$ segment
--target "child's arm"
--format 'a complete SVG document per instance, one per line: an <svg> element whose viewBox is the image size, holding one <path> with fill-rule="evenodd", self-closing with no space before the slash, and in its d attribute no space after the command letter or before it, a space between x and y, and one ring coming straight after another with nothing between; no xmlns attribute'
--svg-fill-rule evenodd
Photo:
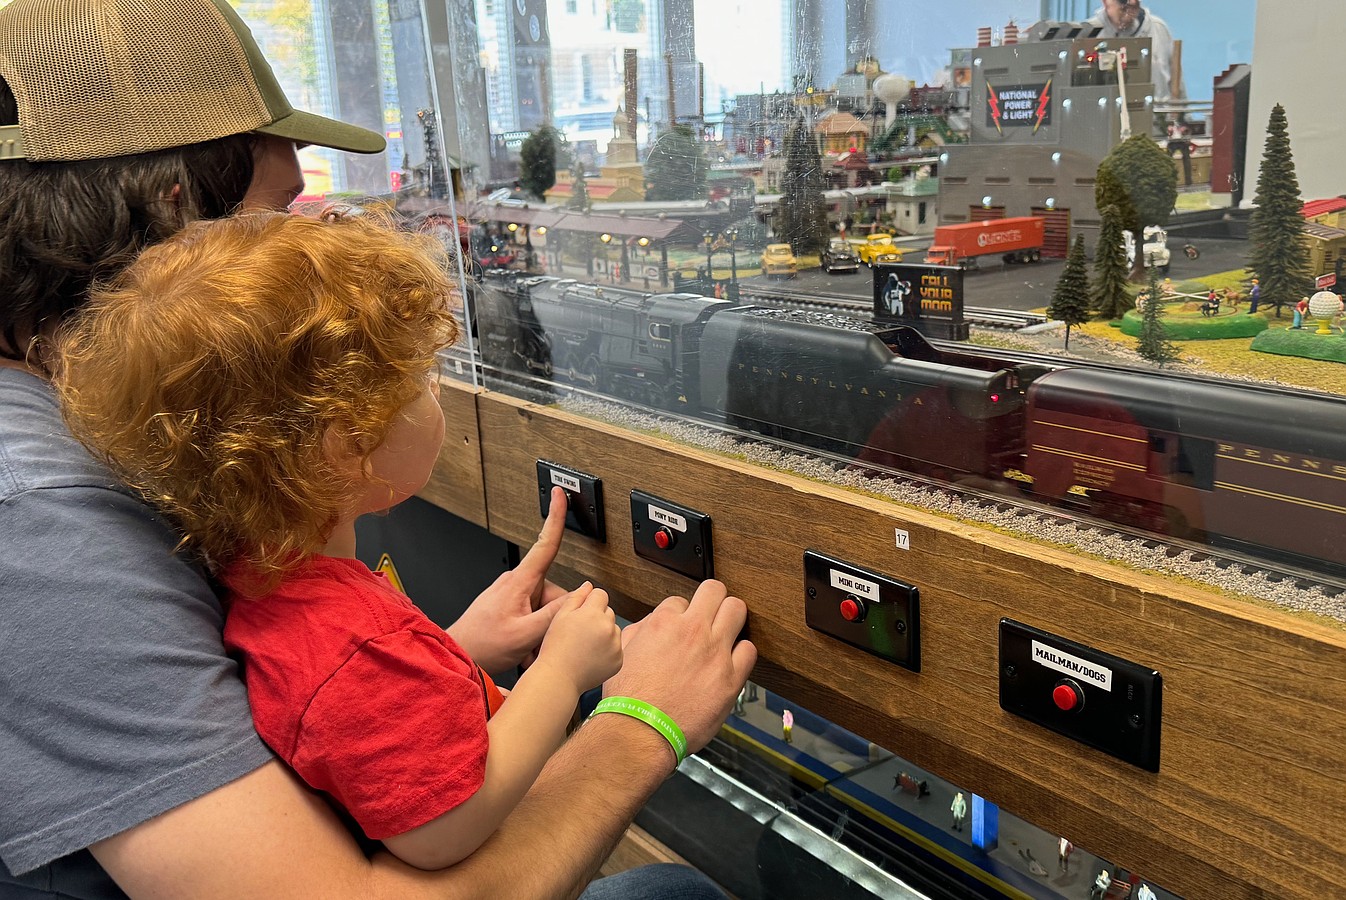
<svg viewBox="0 0 1346 900"><path fill-rule="evenodd" d="M483 784L468 800L422 826L383 841L388 850L407 863L422 869L441 869L467 858L489 837L522 798L562 740L580 694L619 671L621 660L621 638L605 594L587 583L563 601L545 640L538 661L522 676L506 702L488 724L489 747Z"/></svg>
<svg viewBox="0 0 1346 900"><path fill-rule="evenodd" d="M488 673L504 671L532 659L556 610L555 602L566 596L566 591L547 579L547 573L559 550L564 532L567 502L565 492L558 487L552 489L548 514L537 540L515 568L501 575L491 586L484 590L446 631Z"/></svg>

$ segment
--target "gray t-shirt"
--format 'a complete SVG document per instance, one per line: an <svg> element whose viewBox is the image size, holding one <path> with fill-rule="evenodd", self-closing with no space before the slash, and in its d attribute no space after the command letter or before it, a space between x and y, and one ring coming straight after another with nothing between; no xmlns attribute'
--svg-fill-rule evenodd
<svg viewBox="0 0 1346 900"><path fill-rule="evenodd" d="M243 685L222 644L223 609L199 570L172 553L178 538L152 511L126 491L68 435L48 385L26 372L0 367L0 897L123 897L85 848L239 778L273 758L254 731Z"/></svg>

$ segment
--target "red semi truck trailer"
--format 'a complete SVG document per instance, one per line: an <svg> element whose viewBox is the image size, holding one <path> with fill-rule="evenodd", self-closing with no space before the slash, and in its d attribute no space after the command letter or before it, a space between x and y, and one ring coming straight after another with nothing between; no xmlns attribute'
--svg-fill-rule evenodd
<svg viewBox="0 0 1346 900"><path fill-rule="evenodd" d="M1045 219L1035 216L995 219L936 227L932 245L927 252L924 262L932 264L977 266L979 257L999 254L1006 263L1039 261L1045 233Z"/></svg>

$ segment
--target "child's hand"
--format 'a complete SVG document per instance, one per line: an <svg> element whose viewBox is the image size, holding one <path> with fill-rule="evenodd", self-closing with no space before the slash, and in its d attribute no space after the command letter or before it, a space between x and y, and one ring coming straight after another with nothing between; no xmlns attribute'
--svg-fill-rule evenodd
<svg viewBox="0 0 1346 900"><path fill-rule="evenodd" d="M556 610L555 603L567 595L562 588L546 579L547 572L560 547L565 526L566 502L564 490L552 488L548 515L537 541L514 569L503 574L479 596L447 631L486 672L499 673L530 660L538 648Z"/></svg>
<svg viewBox="0 0 1346 900"><path fill-rule="evenodd" d="M544 638L537 664L553 667L559 676L572 678L577 694L598 686L620 670L622 662L621 632L615 621L615 615L608 605L608 593L586 582L568 596L556 602L558 609Z"/></svg>

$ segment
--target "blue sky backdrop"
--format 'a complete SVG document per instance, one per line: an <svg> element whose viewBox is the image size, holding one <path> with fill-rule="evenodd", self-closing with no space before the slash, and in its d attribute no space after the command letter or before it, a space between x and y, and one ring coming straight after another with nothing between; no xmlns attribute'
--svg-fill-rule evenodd
<svg viewBox="0 0 1346 900"><path fill-rule="evenodd" d="M876 54L885 70L908 76L919 84L931 81L948 62L951 47L975 45L978 26L989 26L999 30L1012 19L1023 29L1040 19L1043 3L1033 0L874 0L875 23L878 36ZM1213 79L1233 63L1251 63L1256 0L1145 0L1145 5L1168 22L1175 38L1183 42L1183 68L1190 98L1211 99ZM1048 0L1049 12L1061 11L1075 18L1087 18L1101 3L1078 0ZM844 46L824 47L825 68L833 78L846 64ZM826 14L840 18L844 10L844 0L823 0ZM736 53L744 67L754 66L754 53Z"/></svg>
<svg viewBox="0 0 1346 900"><path fill-rule="evenodd" d="M918 4L905 0L890 0L876 3L876 26L881 36L879 57L887 70L890 53L895 66L901 57L917 60L922 65L916 81L931 79L942 65L940 44L953 47L952 37L968 46L975 43L976 27L986 25L1001 29L1012 17L1021 28L1038 20L1042 5L1036 0L946 0ZM1167 21L1176 40L1182 40L1182 60L1189 98L1211 99L1213 79L1233 63L1251 63L1256 0L1222 0L1218 4L1207 0L1145 0L1146 7ZM1102 4L1077 2L1064 5L1084 19Z"/></svg>

